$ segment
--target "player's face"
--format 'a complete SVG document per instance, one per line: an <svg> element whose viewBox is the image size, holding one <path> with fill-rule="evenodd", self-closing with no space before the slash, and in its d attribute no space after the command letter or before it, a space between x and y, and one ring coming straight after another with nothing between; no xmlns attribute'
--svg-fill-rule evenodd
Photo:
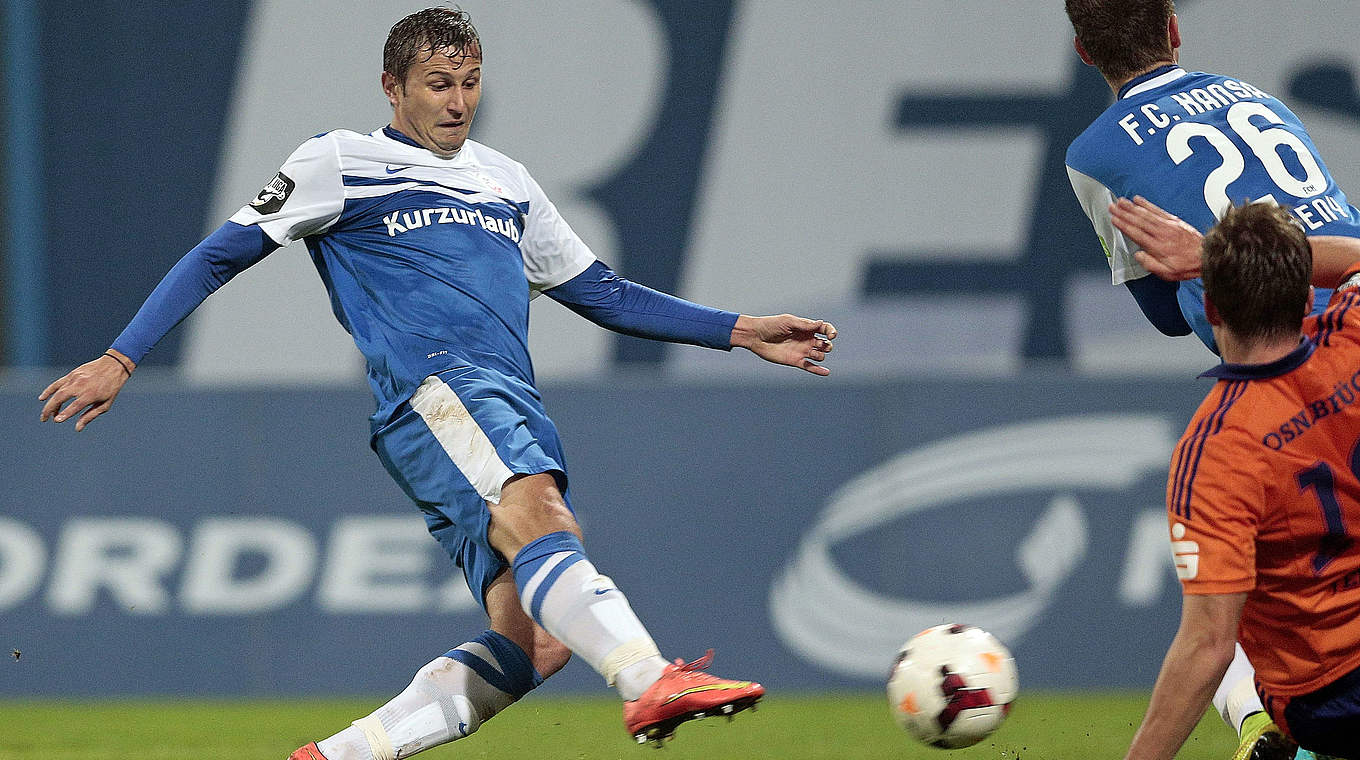
<svg viewBox="0 0 1360 760"><path fill-rule="evenodd" d="M433 152L447 156L456 153L468 138L471 123L480 99L482 64L479 49L468 55L437 53L425 61L417 61L408 72L405 82L398 84L392 74L383 73L383 87L394 110L392 126Z"/></svg>

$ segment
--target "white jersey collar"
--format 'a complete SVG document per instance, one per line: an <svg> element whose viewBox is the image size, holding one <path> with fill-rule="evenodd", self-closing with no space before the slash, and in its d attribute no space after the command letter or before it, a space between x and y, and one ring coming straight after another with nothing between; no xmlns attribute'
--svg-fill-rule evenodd
<svg viewBox="0 0 1360 760"><path fill-rule="evenodd" d="M1121 88L1119 99L1126 99L1165 85L1189 74L1182 68L1174 65L1170 67L1163 67L1130 81Z"/></svg>
<svg viewBox="0 0 1360 760"><path fill-rule="evenodd" d="M463 148L451 156L441 156L431 151L403 133L388 125L371 132L371 136L386 140L395 145L404 146L399 150L414 151L427 161L433 160L444 166L454 166L461 165L470 161L467 157L469 153L468 145L472 140L465 141Z"/></svg>

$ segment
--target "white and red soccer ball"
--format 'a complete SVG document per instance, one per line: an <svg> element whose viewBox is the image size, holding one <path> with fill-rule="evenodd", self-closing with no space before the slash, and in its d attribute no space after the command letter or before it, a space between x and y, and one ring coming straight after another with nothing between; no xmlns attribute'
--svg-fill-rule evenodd
<svg viewBox="0 0 1360 760"><path fill-rule="evenodd" d="M997 729L1008 714L1018 692L1018 676L1013 656L992 634L970 625L947 624L928 628L904 644L893 663L887 686L890 707L897 722L917 739L932 746L953 749L976 744Z"/></svg>

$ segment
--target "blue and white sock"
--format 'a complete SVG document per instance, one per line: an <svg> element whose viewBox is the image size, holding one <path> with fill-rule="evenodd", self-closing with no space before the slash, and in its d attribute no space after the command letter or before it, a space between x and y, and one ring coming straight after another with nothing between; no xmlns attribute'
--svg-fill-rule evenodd
<svg viewBox="0 0 1360 760"><path fill-rule="evenodd" d="M543 680L520 647L499 633L489 630L425 665L403 692L365 718L357 720L349 727L317 745L327 760L395 760L470 735L494 715L540 684Z"/></svg>
<svg viewBox="0 0 1360 760"><path fill-rule="evenodd" d="M659 678L667 664L650 636L612 580L600 573L586 557L579 539L571 533L563 531L546 535L526 545L514 559L513 569L522 607L540 625L598 672L626 700L638 699Z"/></svg>

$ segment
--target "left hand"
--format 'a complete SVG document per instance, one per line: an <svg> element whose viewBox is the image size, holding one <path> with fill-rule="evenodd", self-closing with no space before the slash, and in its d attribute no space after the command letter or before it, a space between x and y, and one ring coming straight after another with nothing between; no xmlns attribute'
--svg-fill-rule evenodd
<svg viewBox="0 0 1360 760"><path fill-rule="evenodd" d="M733 329L731 345L746 348L767 361L798 368L819 376L830 375L830 370L819 364L833 348L833 341L837 334L835 327L828 322L784 314L775 316L755 317L740 315Z"/></svg>
<svg viewBox="0 0 1360 760"><path fill-rule="evenodd" d="M1194 228L1179 218L1165 211L1141 196L1137 196L1132 200L1121 198L1108 206L1113 224L1141 249L1134 254L1137 261L1150 272L1164 280L1177 281L1192 279L1200 275L1202 235Z"/></svg>

